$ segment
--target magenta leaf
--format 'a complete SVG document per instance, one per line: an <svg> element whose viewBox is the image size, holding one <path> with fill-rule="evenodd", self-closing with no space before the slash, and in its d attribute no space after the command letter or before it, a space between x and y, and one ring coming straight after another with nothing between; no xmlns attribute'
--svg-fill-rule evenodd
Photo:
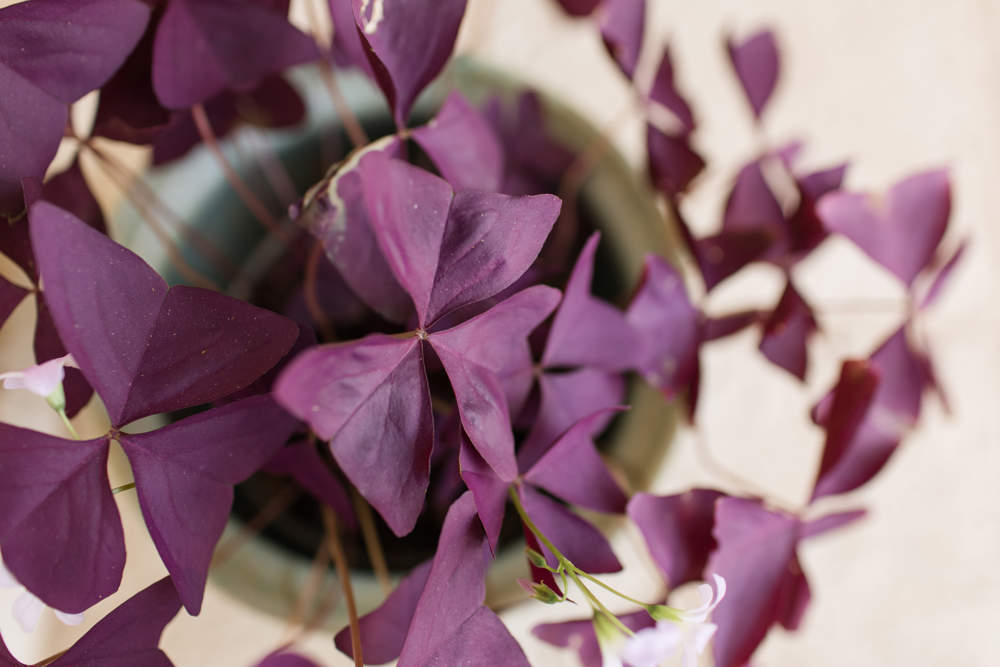
<svg viewBox="0 0 1000 667"><path fill-rule="evenodd" d="M362 617L359 622L362 654L366 663L375 665L387 663L399 657L413 616L427 583L431 571L432 561L428 560L414 568L400 581L392 592L378 608ZM339 631L335 638L335 646L348 656L353 657L350 628Z"/></svg>
<svg viewBox="0 0 1000 667"><path fill-rule="evenodd" d="M379 1L353 0L356 24L360 35L369 48L367 52L377 82L386 96L398 127L404 128L411 109L420 92L438 75L451 55L466 6L466 0L383 0Z"/></svg>
<svg viewBox="0 0 1000 667"><path fill-rule="evenodd" d="M225 90L247 90L268 75L280 72L291 66L317 59L319 54L314 41L289 24L285 14L275 7L260 3L235 0L170 0L158 27L153 49L152 81L157 97L164 106L171 109L183 109L202 102Z"/></svg>
<svg viewBox="0 0 1000 667"><path fill-rule="evenodd" d="M821 243L829 234L817 212L817 203L823 195L840 189L847 167L846 163L831 168L795 177L800 200L797 209L786 219L786 251L792 255L791 259L794 260L808 253Z"/></svg>
<svg viewBox="0 0 1000 667"><path fill-rule="evenodd" d="M494 130L485 119L458 91L451 93L435 117L427 124L413 130L410 135L432 159L439 172L455 190L470 189L495 192L501 189L504 170L504 158L502 146Z"/></svg>
<svg viewBox="0 0 1000 667"><path fill-rule="evenodd" d="M433 435L432 415L421 342L418 338L400 339L374 335L355 342L314 347L301 354L286 367L275 384L274 397L293 414L308 423L320 438L329 442L334 458L346 475L399 536L411 531L421 510L428 485L430 458Z"/></svg>
<svg viewBox="0 0 1000 667"><path fill-rule="evenodd" d="M584 366L611 371L619 371L636 366L640 361L642 342L640 335L626 320L625 314L611 305L592 296L590 292L594 269L594 260L601 234L595 232L589 239L580 253L567 283L562 302L553 320L541 362L547 368Z"/></svg>
<svg viewBox="0 0 1000 667"><path fill-rule="evenodd" d="M392 322L406 322L413 310L412 300L397 281L375 238L367 208L364 203L361 177L357 169L348 163L323 182L312 198L307 196L307 203L298 221L322 242L328 258L357 296L386 319ZM393 155L399 148L401 143L393 139L388 142L377 142L357 152L359 159L371 151L384 151Z"/></svg>
<svg viewBox="0 0 1000 667"><path fill-rule="evenodd" d="M534 262L559 213L560 200L552 195L517 197L474 191L453 192L446 182L420 169L378 153L371 153L363 157L359 165L367 208L380 246L395 276L413 299L421 326L426 327L451 310L492 297L515 282Z"/></svg>
<svg viewBox="0 0 1000 667"><path fill-rule="evenodd" d="M790 279L777 305L764 323L759 348L766 358L801 380L805 379L808 359L807 348L808 339L817 329L817 324L810 307L799 294Z"/></svg>
<svg viewBox="0 0 1000 667"><path fill-rule="evenodd" d="M294 421L267 396L246 399L201 413L152 432L134 435L123 433L118 437L133 469L140 506L150 534L187 610L195 615L199 612L212 554L228 518L233 498L233 485L246 479L272 457L290 436L295 426Z"/></svg>
<svg viewBox="0 0 1000 667"><path fill-rule="evenodd" d="M715 504L725 494L711 489L696 488L681 494L666 496L656 496L644 493L637 494L629 501L627 512L629 517L639 528L653 559L672 589L691 581L700 580L709 556L716 547L716 541L712 534L715 521Z"/></svg>
<svg viewBox="0 0 1000 667"><path fill-rule="evenodd" d="M592 439L596 424L607 420L608 414L627 409L623 406L601 410L581 420L568 429L523 476L524 480L574 505L605 513L624 513L627 499L621 488L611 475L606 465L598 453Z"/></svg>
<svg viewBox="0 0 1000 667"><path fill-rule="evenodd" d="M603 0L601 7L600 25L601 35L608 52L612 55L627 78L633 78L639 58L643 41L646 13L646 0Z"/></svg>
<svg viewBox="0 0 1000 667"><path fill-rule="evenodd" d="M80 167L79 158L64 171L47 180L42 187L41 198L50 203L72 214L93 228L103 233L107 233L106 224L100 206L92 193Z"/></svg>
<svg viewBox="0 0 1000 667"><path fill-rule="evenodd" d="M314 444L305 440L300 440L283 447L263 466L263 470L270 474L290 476L314 497L332 509L340 521L352 529L356 526L356 519L346 490L317 452Z"/></svg>
<svg viewBox="0 0 1000 667"><path fill-rule="evenodd" d="M712 619L719 627L713 640L715 663L720 667L741 667L746 664L772 625L780 623L791 629L798 624L808 595L808 589L796 553L799 538L800 522L794 517L765 510L757 501L738 498L723 498L717 501L714 534L719 546L709 561L706 571L723 576L727 583L727 594L714 612Z"/></svg>
<svg viewBox="0 0 1000 667"><path fill-rule="evenodd" d="M579 17L588 15L600 4L602 0L557 0L564 10L570 15Z"/></svg>
<svg viewBox="0 0 1000 667"><path fill-rule="evenodd" d="M107 476L108 441L106 437L84 441L67 440L0 423L0 505L5 509L0 515L0 543L5 564L19 581L49 606L68 613L80 613L118 590L125 561L125 548L122 528Z"/></svg>
<svg viewBox="0 0 1000 667"><path fill-rule="evenodd" d="M172 663L163 651L157 648L165 626L175 617L181 606L175 589L169 578L164 578L134 595L98 623L64 654L50 664L59 667L133 667L138 664L147 667L172 667Z"/></svg>
<svg viewBox="0 0 1000 667"><path fill-rule="evenodd" d="M24 178L34 178L40 182L59 145L68 117L68 105L104 83L123 62L142 35L150 13L146 5L135 0L34 0L29 3L15 4L0 10L0 88L4 91L0 113L5 119L0 131L0 212L18 212L21 208L20 182Z"/></svg>
<svg viewBox="0 0 1000 667"><path fill-rule="evenodd" d="M738 230L728 230L696 240L693 251L708 292L749 264L765 259L774 242L780 237L780 227L761 227L756 229Z"/></svg>
<svg viewBox="0 0 1000 667"><path fill-rule="evenodd" d="M457 405L464 429L473 445L483 458L503 481L512 481L517 475L511 419L501 382L489 369L465 357L460 350L452 348L448 339L443 336L432 336L431 343L442 363L455 394Z"/></svg>
<svg viewBox="0 0 1000 667"><path fill-rule="evenodd" d="M843 192L828 194L819 201L817 212L828 230L845 235L874 260L895 275L908 287L933 259L947 227L951 208L950 181L947 170L935 170L911 176L893 185L886 194L883 201L877 202L868 195Z"/></svg>
<svg viewBox="0 0 1000 667"><path fill-rule="evenodd" d="M698 372L698 353L701 343L701 316L689 301L684 283L679 273L667 260L652 254L646 257L644 273L639 288L628 309L626 317L630 325L640 334L642 341L642 359L637 369L650 384L658 388L670 398L691 385Z"/></svg>
<svg viewBox="0 0 1000 667"><path fill-rule="evenodd" d="M686 191L694 179L701 173L705 166L703 158L691 147L688 137L668 135L649 123L647 127L647 151L650 175L654 186L670 198L674 198Z"/></svg>
<svg viewBox="0 0 1000 667"><path fill-rule="evenodd" d="M604 536L591 524L571 511L567 507L543 494L528 485L521 485L518 490L526 513L542 532L566 558L585 571L594 574L620 571L622 567ZM543 546L542 551L550 565L555 567L557 562L554 556Z"/></svg>
<svg viewBox="0 0 1000 667"><path fill-rule="evenodd" d="M518 462L520 470L527 470L536 462L561 434L579 420L602 409L621 404L625 397L625 382L621 374L584 368L564 373L543 372L539 378L540 404L529 434L521 444L518 454ZM592 436L602 432L613 417L613 413L605 412L602 418L592 423Z"/></svg>
<svg viewBox="0 0 1000 667"><path fill-rule="evenodd" d="M533 380L533 364L527 337L553 310L559 302L560 296L558 290L542 285L536 285L521 291L502 301L485 312L449 329L432 333L428 338L435 350L442 346L465 359L484 367L493 373L503 386L506 400L510 411L515 414L525 402Z"/></svg>
<svg viewBox="0 0 1000 667"><path fill-rule="evenodd" d="M780 66L778 49L774 35L770 30L763 30L752 35L740 43L728 38L726 44L730 60L753 111L755 116L759 119L777 84Z"/></svg>
<svg viewBox="0 0 1000 667"><path fill-rule="evenodd" d="M459 465L461 477L473 495L477 513L483 525L491 549L495 554L505 512L509 482L501 479L464 437L460 448Z"/></svg>
<svg viewBox="0 0 1000 667"><path fill-rule="evenodd" d="M715 317L705 317L703 323L703 338L704 342L714 341L734 334L760 321L763 314L756 310L746 310Z"/></svg>
<svg viewBox="0 0 1000 667"><path fill-rule="evenodd" d="M737 177L727 200L723 220L723 230L751 230L763 227L780 227L784 225L785 219L782 209L765 178L760 159L756 160L742 167Z"/></svg>
<svg viewBox="0 0 1000 667"><path fill-rule="evenodd" d="M813 498L849 491L865 483L881 470L904 436L919 417L923 393L933 382L926 359L908 343L905 328L901 328L886 340L873 354L868 362L847 362L832 394L817 406L818 421L828 432Z"/></svg>
<svg viewBox="0 0 1000 667"><path fill-rule="evenodd" d="M315 662L298 654L282 650L278 652L270 654L257 663L256 667L319 667Z"/></svg>
<svg viewBox="0 0 1000 667"><path fill-rule="evenodd" d="M813 494L813 499L855 488L872 476L883 464L898 442L898 437L882 438L865 428L864 424L871 408L880 380L880 375L869 363L862 361L848 361L843 364L839 380L832 393L832 402L823 422L826 432L823 454Z"/></svg>
<svg viewBox="0 0 1000 667"><path fill-rule="evenodd" d="M943 264L936 274L930 286L923 297L920 302L920 309L925 309L934 305L937 301L941 293L948 284L955 269L961 263L969 243L968 239L962 241L952 255Z"/></svg>
<svg viewBox="0 0 1000 667"><path fill-rule="evenodd" d="M542 624L534 627L531 634L550 645L574 649L577 653L582 667L601 667L605 665L595 632L593 620L588 619ZM645 610L617 616L622 623L634 631L653 626L655 622Z"/></svg>
<svg viewBox="0 0 1000 667"><path fill-rule="evenodd" d="M665 46L649 93L649 99L662 105L672 112L680 123L683 135L694 131L695 123L691 109L686 101L676 88L673 66L669 49Z"/></svg>
<svg viewBox="0 0 1000 667"><path fill-rule="evenodd" d="M802 529L802 539L820 535L850 524L867 516L867 511L863 509L859 509L827 515L805 523Z"/></svg>
<svg viewBox="0 0 1000 667"><path fill-rule="evenodd" d="M471 494L466 493L456 501L448 511L426 583L413 612L398 664L402 667L429 667L437 665L482 664L484 659L493 664L491 651L495 651L500 664L528 665L519 647L496 617L483 606L488 553L482 528L476 514Z"/></svg>
<svg viewBox="0 0 1000 667"><path fill-rule="evenodd" d="M375 75L366 53L366 44L359 33L355 21L353 5L353 0L328 0L328 6L333 25L333 35L331 47L331 55L335 63L340 67L358 67L370 78L374 81Z"/></svg>
<svg viewBox="0 0 1000 667"><path fill-rule="evenodd" d="M294 342L299 329L288 319L211 291L186 287L167 288L166 283L137 256L49 203L40 202L31 209L31 237L45 288L45 299L67 351L72 353L81 370L103 399L114 425L119 426L144 416L210 402L245 387L277 363Z"/></svg>

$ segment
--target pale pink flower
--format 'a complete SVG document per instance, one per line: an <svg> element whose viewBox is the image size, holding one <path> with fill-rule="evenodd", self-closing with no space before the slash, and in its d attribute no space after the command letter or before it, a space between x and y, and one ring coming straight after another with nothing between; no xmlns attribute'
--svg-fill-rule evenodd
<svg viewBox="0 0 1000 667"><path fill-rule="evenodd" d="M71 354L32 366L22 371L8 371L0 374L5 389L26 389L39 396L47 398L60 388L65 375L64 366L76 367Z"/></svg>
<svg viewBox="0 0 1000 667"><path fill-rule="evenodd" d="M47 607L40 599L25 589L14 601L12 609L13 615L23 630L27 633L32 633L36 629L42 614ZM0 588L12 588L21 586L0 560ZM59 620L67 625L74 626L80 624L84 619L83 614L69 614L53 609L54 613Z"/></svg>

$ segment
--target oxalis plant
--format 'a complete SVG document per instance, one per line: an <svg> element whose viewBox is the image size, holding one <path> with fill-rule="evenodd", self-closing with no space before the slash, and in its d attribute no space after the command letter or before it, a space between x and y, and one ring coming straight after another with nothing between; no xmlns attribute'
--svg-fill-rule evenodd
<svg viewBox="0 0 1000 667"><path fill-rule="evenodd" d="M168 574L103 617L77 643L37 665L171 665L156 644L179 609L196 616L237 485L256 474L287 477L320 508L325 536L316 562L336 565L349 622L333 643L359 665L527 665L524 652L485 599L485 573L510 537L504 522L524 531L525 596L547 604L576 603L580 620L536 626L540 640L576 650L583 665L653 666L680 655L687 665L709 650L720 667L745 665L772 627L798 628L811 593L797 554L799 542L852 523L865 511L824 513L814 501L856 490L879 472L918 419L925 390L940 391L918 323L959 261L964 244L942 249L950 213L950 180L943 169L907 176L878 198L841 189L847 164L812 172L800 167L800 143L765 147L734 174L718 232L698 238L685 223L685 197L706 165L697 150L695 116L676 84L668 47L644 42L645 0L559 0L568 15L591 18L647 119L648 176L663 204L664 222L680 229L689 272L652 253L624 308L592 294L601 239L577 194L608 142L575 152L549 136L538 96L526 91L513 108L498 98L478 108L454 91L427 124L409 123L416 98L450 61L466 0L328 0L332 36L313 2L309 34L288 22L289 0L29 0L0 10L0 249L18 269L0 281L0 313L4 321L24 299L35 302L34 367L3 372L4 388L33 391L61 417L66 431L58 436L0 423L0 585L24 587L13 610L24 631L32 630L47 606L69 624L119 589L127 557L117 505L136 502ZM808 505L791 511L759 493L701 487L668 497L631 492L594 443L627 407L628 383L646 382L680 404L695 429L702 349L721 337L756 327L764 357L800 380L806 378L809 341L819 328L813 308L795 283L795 266L833 234L843 235L899 280L906 315L897 330L866 358L845 360L839 378L811 415L826 439ZM280 256L250 290L281 297L240 299L226 293L245 276L243 261L190 226L111 150L112 140L150 147L154 163L169 163L202 143ZM313 62L354 145L302 196L282 186L281 161L270 155L273 197L247 184L218 142L238 126L291 127L303 121L305 106L284 72ZM649 589L669 591L695 581L702 604L695 609L626 595L596 576L622 569L604 535L574 508L626 517L638 527L663 578ZM363 542L380 580L390 583L379 525L396 537L430 529L437 550L398 580L379 607L358 618L343 541ZM152 228L184 285L171 286L138 256L110 238L79 157L116 183ZM763 31L725 45L755 122L764 114L780 73L775 36ZM754 262L773 264L787 282L774 308L709 315L701 309L706 294ZM357 68L383 91L396 132L372 141L339 92L338 75ZM107 412L108 431L80 437L72 420L96 393ZM112 489L107 470L111 441L121 445L135 481ZM69 122L70 105L97 89L95 118L85 133ZM309 665L287 645L261 648L260 665ZM68 169L45 178L60 143L72 149ZM190 253L228 277L225 285L199 271ZM658 63L651 78L637 75L643 51ZM153 430L131 426L152 415L166 415ZM306 631L323 623L321 612L299 621ZM0 640L0 663L20 663Z"/></svg>

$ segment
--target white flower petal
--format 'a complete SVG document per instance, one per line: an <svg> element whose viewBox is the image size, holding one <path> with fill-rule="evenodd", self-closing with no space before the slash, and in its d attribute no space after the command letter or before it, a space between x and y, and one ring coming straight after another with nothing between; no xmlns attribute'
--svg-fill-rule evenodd
<svg viewBox="0 0 1000 667"><path fill-rule="evenodd" d="M83 622L84 616L82 613L70 614L53 609L55 616L64 624L70 626L76 626Z"/></svg>
<svg viewBox="0 0 1000 667"><path fill-rule="evenodd" d="M15 601L13 605L13 615L25 633L32 633L37 627L40 618L45 606L43 602L28 591L24 591Z"/></svg>
<svg viewBox="0 0 1000 667"><path fill-rule="evenodd" d="M26 389L42 397L47 397L61 385L65 375L64 366L68 365L76 365L71 355L68 354L28 368L22 371L13 371L0 374L5 389Z"/></svg>
<svg viewBox="0 0 1000 667"><path fill-rule="evenodd" d="M716 585L715 595L713 595L712 587L708 583L702 584L698 588L698 593L702 601L698 607L688 610L681 610L678 615L686 622L703 623L707 619L709 615L721 601L725 595L726 591L726 582L724 578L717 574L712 574Z"/></svg>
<svg viewBox="0 0 1000 667"><path fill-rule="evenodd" d="M634 667L655 667L674 654L682 642L682 632L678 626L668 621L661 621L653 628L646 628L639 631L625 642L620 655L621 659Z"/></svg>

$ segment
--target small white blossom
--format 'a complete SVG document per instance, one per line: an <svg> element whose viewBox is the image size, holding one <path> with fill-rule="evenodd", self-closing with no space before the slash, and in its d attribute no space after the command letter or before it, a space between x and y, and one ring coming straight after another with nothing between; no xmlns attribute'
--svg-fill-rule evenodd
<svg viewBox="0 0 1000 667"><path fill-rule="evenodd" d="M706 622L709 615L724 597L726 590L726 583L723 577L713 574L716 586L715 592L707 582L699 586L698 591L701 601L700 606L689 610L662 608L665 618L659 619L655 627L642 629L622 645L619 658L635 667L657 667L680 652L683 667L695 667L698 658L704 651L717 628L715 624Z"/></svg>
<svg viewBox="0 0 1000 667"><path fill-rule="evenodd" d="M47 398L60 388L65 375L64 366L76 367L71 354L67 355L30 367L22 371L8 371L0 374L5 389L26 389L39 396Z"/></svg>

